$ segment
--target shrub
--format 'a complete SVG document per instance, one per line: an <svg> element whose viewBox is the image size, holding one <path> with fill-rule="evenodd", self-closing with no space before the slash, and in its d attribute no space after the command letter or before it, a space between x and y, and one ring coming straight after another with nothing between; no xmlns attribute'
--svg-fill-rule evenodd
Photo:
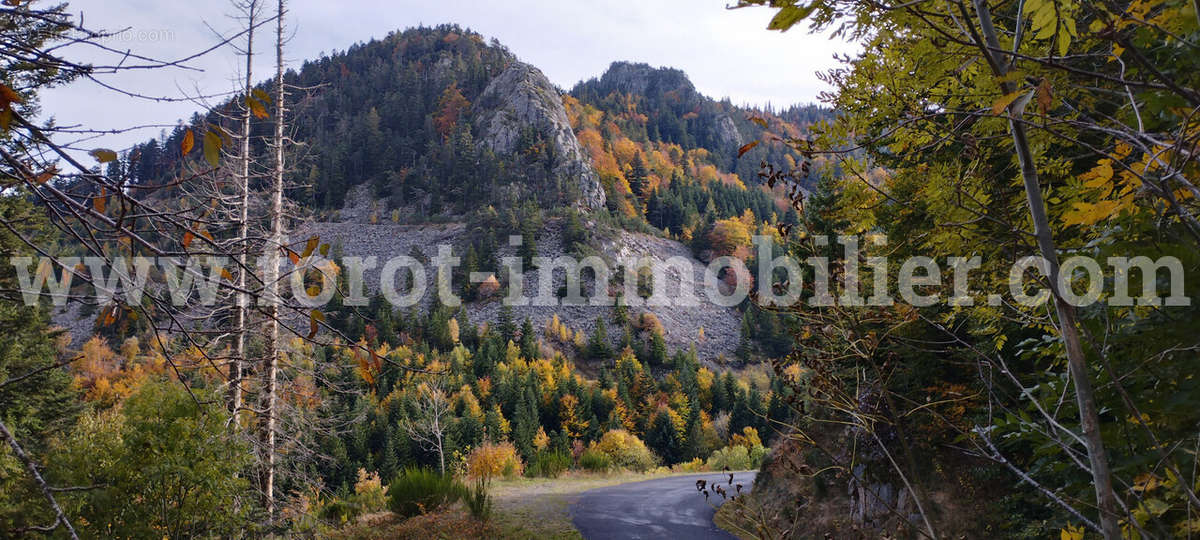
<svg viewBox="0 0 1200 540"><path fill-rule="evenodd" d="M467 473L470 478L477 480L481 479L485 480L497 477L511 478L520 475L524 469L516 449L512 443L507 441L502 443L485 443L473 450L467 457Z"/></svg>
<svg viewBox="0 0 1200 540"><path fill-rule="evenodd" d="M690 473L699 472L704 472L709 469L706 465L705 461L700 458L694 458L693 460L686 462L680 463L672 467L672 472L686 472Z"/></svg>
<svg viewBox="0 0 1200 540"><path fill-rule="evenodd" d="M760 445L749 448L743 445L731 445L713 452L706 463L711 470L721 470L727 467L731 470L745 470L759 468L766 453L766 449Z"/></svg>
<svg viewBox="0 0 1200 540"><path fill-rule="evenodd" d="M462 499L472 516L481 521L486 521L490 518L493 507L493 501L488 491L488 486L487 481L483 479L479 479L475 483L473 488L466 486L463 487Z"/></svg>
<svg viewBox="0 0 1200 540"><path fill-rule="evenodd" d="M607 431L596 444L596 448L610 457L614 466L630 469L639 472L643 472L655 466L656 459L641 439L623 429Z"/></svg>
<svg viewBox="0 0 1200 540"><path fill-rule="evenodd" d="M399 474L388 488L388 501L391 511L402 517L410 517L433 511L443 506L457 501L463 494L464 486L451 476L426 469L409 468Z"/></svg>
<svg viewBox="0 0 1200 540"><path fill-rule="evenodd" d="M351 521L366 513L382 510L387 506L387 489L383 486L377 473L367 473L365 469L359 468L357 474L357 480L354 486L354 493L349 495L343 494L319 505L317 512L317 516L322 519L337 524L343 524Z"/></svg>
<svg viewBox="0 0 1200 540"><path fill-rule="evenodd" d="M598 449L593 446L584 451L580 456L579 463L580 467L591 472L606 472L612 467L612 461L609 455Z"/></svg>
<svg viewBox="0 0 1200 540"><path fill-rule="evenodd" d="M318 517L324 520L340 525L355 519L362 514L362 508L355 502L350 500L339 498L335 498L321 505L318 511Z"/></svg>
<svg viewBox="0 0 1200 540"><path fill-rule="evenodd" d="M546 452L544 451L537 454L527 468L526 472L526 476L533 477L557 478L571 466L571 459L569 455L561 452Z"/></svg>
<svg viewBox="0 0 1200 540"><path fill-rule="evenodd" d="M374 512L384 509L387 505L387 488L383 487L378 473L374 472L369 473L360 467L357 473L357 480L354 486L355 500L364 512Z"/></svg>

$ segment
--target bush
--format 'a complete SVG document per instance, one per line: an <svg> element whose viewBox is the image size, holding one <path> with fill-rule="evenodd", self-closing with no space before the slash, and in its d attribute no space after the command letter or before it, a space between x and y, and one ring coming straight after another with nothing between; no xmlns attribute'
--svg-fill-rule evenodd
<svg viewBox="0 0 1200 540"><path fill-rule="evenodd" d="M526 470L526 476L533 477L557 478L571 466L571 459L569 455L561 452L546 452L544 451L537 454Z"/></svg>
<svg viewBox="0 0 1200 540"><path fill-rule="evenodd" d="M516 449L512 443L507 441L499 444L488 442L474 449L467 457L467 473L470 478L478 480L485 480L497 477L511 478L522 474L523 466Z"/></svg>
<svg viewBox="0 0 1200 540"><path fill-rule="evenodd" d="M383 487L378 473L374 472L369 473L360 467L357 473L357 480L354 486L354 499L364 512L375 512L384 509L387 505L387 488Z"/></svg>
<svg viewBox="0 0 1200 540"><path fill-rule="evenodd" d="M584 451L580 456L579 461L579 466L584 469L591 472L606 472L612 467L612 460L608 455L593 446Z"/></svg>
<svg viewBox="0 0 1200 540"><path fill-rule="evenodd" d="M319 505L317 515L320 519L338 524L343 524L354 520L363 514L378 511L387 507L387 488L383 487L377 472L367 473L364 469L360 468L357 473L357 481L354 486L354 494L343 494Z"/></svg>
<svg viewBox="0 0 1200 540"><path fill-rule="evenodd" d="M642 440L624 429L607 431L595 445L598 450L608 455L614 466L643 472L655 466L656 458L646 446Z"/></svg>
<svg viewBox="0 0 1200 540"><path fill-rule="evenodd" d="M703 472L708 470L705 461L700 458L694 458L693 460L680 463L672 467L672 472L684 472L688 473Z"/></svg>
<svg viewBox="0 0 1200 540"><path fill-rule="evenodd" d="M391 511L402 517L410 517L433 511L445 505L455 503L465 491L465 487L451 476L426 469L409 468L399 474L388 487L388 505Z"/></svg>
<svg viewBox="0 0 1200 540"><path fill-rule="evenodd" d="M721 470L725 468L732 470L745 470L759 468L766 453L766 449L760 445L749 448L743 445L731 445L713 452L706 463L711 470Z"/></svg>
<svg viewBox="0 0 1200 540"><path fill-rule="evenodd" d="M486 521L490 518L493 507L493 501L488 491L487 481L483 479L479 479L475 483L473 488L466 486L463 487L462 499L472 516L481 521Z"/></svg>

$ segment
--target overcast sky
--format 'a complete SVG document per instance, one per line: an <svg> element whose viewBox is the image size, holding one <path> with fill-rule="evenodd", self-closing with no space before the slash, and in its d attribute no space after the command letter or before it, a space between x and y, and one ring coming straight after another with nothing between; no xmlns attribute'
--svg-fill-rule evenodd
<svg viewBox="0 0 1200 540"><path fill-rule="evenodd" d="M291 66L358 42L386 36L390 31L416 26L456 23L499 40L523 60L541 69L555 84L568 89L578 81L600 75L611 62L621 59L683 69L702 93L718 98L729 97L736 103L787 105L812 102L825 87L814 73L834 66L833 54L854 52L852 45L805 33L800 26L785 34L764 30L774 11L763 8L726 10L726 0L425 0L363 0L349 1L291 0L289 25L294 35L286 53ZM238 24L228 17L232 10L224 1L136 0L71 0L68 10L82 17L89 29L130 30L109 40L107 45L162 59L186 57L218 41L210 27L231 34ZM42 94L44 112L55 116L61 125L81 124L95 129L112 129L147 124L172 124L199 109L196 103L154 103L121 96L86 80ZM190 63L204 71L156 70L123 73L105 78L105 82L144 94L177 97L184 94L230 91L241 68L232 50L219 50ZM152 128L133 134L110 136L80 146L122 148L157 134L160 128ZM273 53L260 55L255 78L262 80L273 63ZM67 49L85 60L95 60L88 51Z"/></svg>

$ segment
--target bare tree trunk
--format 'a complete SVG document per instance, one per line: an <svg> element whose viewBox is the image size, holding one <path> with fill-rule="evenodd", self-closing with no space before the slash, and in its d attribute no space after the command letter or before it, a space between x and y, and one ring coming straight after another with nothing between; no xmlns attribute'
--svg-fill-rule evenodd
<svg viewBox="0 0 1200 540"><path fill-rule="evenodd" d="M257 11L257 0L250 0L247 5L247 38L245 52L245 70L244 99L241 135L240 176L238 180L239 196L237 250L237 289L234 319L234 331L235 335L234 356L230 369L230 403L234 421L239 417L243 399L242 382L246 351L248 296L246 292L247 274L249 181L250 173L250 144L252 111L249 102L252 97L253 40Z"/></svg>
<svg viewBox="0 0 1200 540"><path fill-rule="evenodd" d="M1046 274L1053 292L1055 308L1060 324L1060 332L1066 349L1069 371L1075 387L1083 439L1087 452L1099 509L1101 534L1108 540L1119 540L1121 536L1118 518L1116 497L1113 488L1109 463L1099 426L1098 411L1083 349L1075 309L1063 299L1059 285L1059 264L1056 247L1050 228L1045 204L1041 194L1039 177L1023 124L1016 118L1023 106L1019 99L1016 105L1010 105L1010 132L1020 164L1023 183L1039 249L1048 266ZM981 44L997 77L1003 77L1008 73L1007 64L995 54L1001 49L986 1L973 0L985 41ZM1014 83L1006 82L1001 85L1005 94L1019 90Z"/></svg>
<svg viewBox="0 0 1200 540"><path fill-rule="evenodd" d="M283 56L285 0L277 0L275 106L274 160L270 215L271 219L270 241L266 247L267 263L264 279L267 290L265 295L268 302L266 310L266 352L264 362L264 409L265 419L263 448L266 454L266 466L264 484L265 507L270 519L274 514L274 492L276 452L276 425L277 377L279 361L279 282L282 262L280 251L283 244L284 116L284 61Z"/></svg>

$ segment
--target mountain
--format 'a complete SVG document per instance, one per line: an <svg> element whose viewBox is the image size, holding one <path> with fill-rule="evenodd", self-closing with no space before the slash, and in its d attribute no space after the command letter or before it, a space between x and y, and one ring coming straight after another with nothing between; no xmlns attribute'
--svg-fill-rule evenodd
<svg viewBox="0 0 1200 540"><path fill-rule="evenodd" d="M293 88L290 124L296 144L289 159L298 188L289 194L302 218L293 224L294 239L317 235L346 255L375 256L381 260L400 255L431 255L434 244L449 243L466 256L465 270L456 280L473 320L495 322L499 309L494 299L483 298L466 277L473 271L498 272L500 257L533 252L545 256L600 254L613 263L616 256L684 256L693 262L697 295L705 299L703 261L728 253L750 260L750 234L774 235L776 225L798 221L783 189L769 189L756 177L762 161L792 166L801 158L781 144L762 143L738 158L739 148L751 140L800 136L811 123L830 116L823 108L796 108L782 112L745 108L701 95L681 70L617 61L599 77L580 83L568 92L555 87L538 68L522 62L499 43L455 26L408 29L304 63L285 77ZM660 320L668 347L680 351L699 344L701 360L781 353L786 329L773 315L744 306L728 309L707 302L695 309L643 308ZM186 163L178 150L185 128L132 149L114 166L132 184L157 181L180 171ZM517 307L515 315L543 326L555 316L574 332L594 333L599 320L612 318L611 307ZM193 128L227 122L219 111L191 119ZM506 245L511 234L523 237L526 247L519 249ZM368 289L378 293L378 271L367 275ZM526 275L525 291L538 291L537 276ZM624 340L620 326L607 337L615 347ZM255 134L269 133L268 119L255 122ZM564 277L556 275L553 291L562 287ZM255 139L256 152L267 152L263 142Z"/></svg>

